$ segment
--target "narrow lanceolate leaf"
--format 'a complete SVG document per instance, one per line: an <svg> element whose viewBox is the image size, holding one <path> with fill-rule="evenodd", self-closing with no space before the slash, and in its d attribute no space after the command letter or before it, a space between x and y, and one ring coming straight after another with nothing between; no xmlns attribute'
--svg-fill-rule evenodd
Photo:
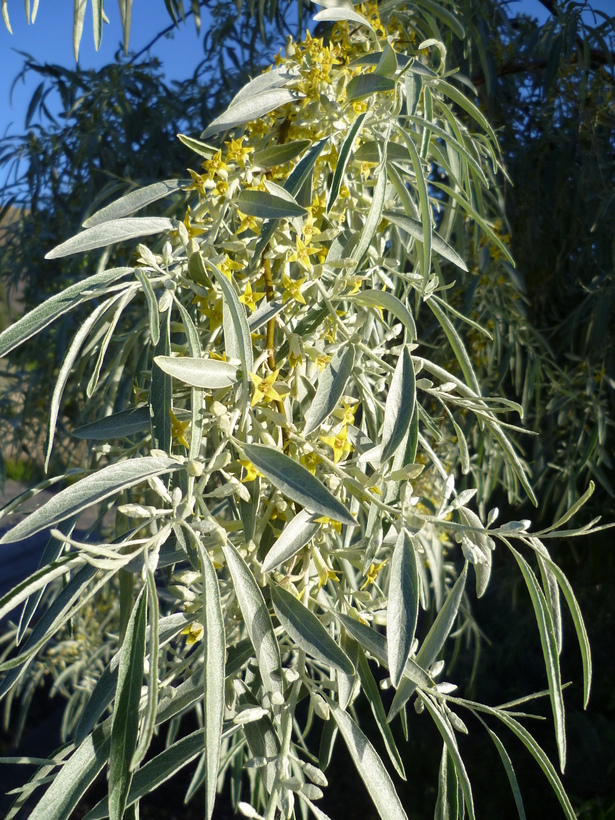
<svg viewBox="0 0 615 820"><path fill-rule="evenodd" d="M169 458L147 456L141 458L129 459L106 467L83 479L74 485L63 490L6 533L0 538L0 543L12 543L27 538L36 533L81 512L88 507L122 491L145 481L147 478L175 471L181 467L177 461Z"/></svg>
<svg viewBox="0 0 615 820"><path fill-rule="evenodd" d="M228 542L223 549L239 605L241 609L247 631L253 644L263 683L269 693L282 693L283 683L280 652L270 616L261 591L250 569L234 547Z"/></svg>
<svg viewBox="0 0 615 820"><path fill-rule="evenodd" d="M158 595L155 581L154 572L146 559L145 566L149 619L149 626L147 633L149 668L147 675L147 700L145 716L139 737L137 746L130 763L130 772L137 770L148 751L155 730L157 713L159 686L159 635L160 617Z"/></svg>
<svg viewBox="0 0 615 820"><path fill-rule="evenodd" d="M181 179L170 179L147 186L131 192L112 203L97 211L82 223L84 228L90 228L100 224L125 217L152 203L181 190L190 184L191 180Z"/></svg>
<svg viewBox="0 0 615 820"><path fill-rule="evenodd" d="M242 87L233 98L229 105L228 110L235 107L239 104L253 99L258 96L266 92L280 88L290 81L298 76L297 73L289 70L285 67L279 67L262 73L251 80Z"/></svg>
<svg viewBox="0 0 615 820"><path fill-rule="evenodd" d="M337 21L348 21L357 23L368 28L374 33L374 30L369 20L351 8L350 5L344 4L337 7L332 6L316 14L313 18L315 22L324 21L334 22Z"/></svg>
<svg viewBox="0 0 615 820"><path fill-rule="evenodd" d="M340 708L338 704L330 702L331 713L344 740L355 765L380 815L383 820L408 820L406 814L390 777L381 759L370 742L350 716Z"/></svg>
<svg viewBox="0 0 615 820"><path fill-rule="evenodd" d="M328 213L337 199L347 165L356 139L367 113L362 113L356 118L349 131L340 150L335 169L331 186L327 208Z"/></svg>
<svg viewBox="0 0 615 820"><path fill-rule="evenodd" d="M385 211L383 214L384 218L396 225L418 241L423 242L423 225L417 220L411 218L410 216L392 211ZM464 271L468 270L466 263L459 255L437 232L433 231L432 238L432 249L449 261Z"/></svg>
<svg viewBox="0 0 615 820"><path fill-rule="evenodd" d="M310 140L297 140L291 142L275 145L256 151L252 154L252 164L262 167L271 167L285 164L296 157L310 146Z"/></svg>
<svg viewBox="0 0 615 820"><path fill-rule="evenodd" d="M78 62L80 44L82 36L86 7L87 9L87 0L74 0L74 12L73 35L73 48L75 59Z"/></svg>
<svg viewBox="0 0 615 820"><path fill-rule="evenodd" d="M248 458L276 488L293 500L310 510L350 526L356 526L356 522L342 503L316 478L304 467L278 450L267 446L241 443L242 448Z"/></svg>
<svg viewBox="0 0 615 820"><path fill-rule="evenodd" d="M109 812L110 820L122 820L132 776L130 766L137 743L139 724L139 706L143 676L147 611L147 600L146 587L143 587L131 614L120 655L116 696L111 729L111 744L109 764Z"/></svg>
<svg viewBox="0 0 615 820"><path fill-rule="evenodd" d="M355 671L353 664L346 654L334 640L315 614L301 603L297 598L281 586L271 584L270 589L272 601L278 619L288 634L296 644L314 658L349 675L353 675Z"/></svg>
<svg viewBox="0 0 615 820"><path fill-rule="evenodd" d="M458 748L454 732L449 723L440 712L437 705L433 703L429 697L424 697L423 702L437 727L446 745L447 749L463 791L465 805L470 820L475 819L473 799L470 781Z"/></svg>
<svg viewBox="0 0 615 820"><path fill-rule="evenodd" d="M465 587L467 576L468 561L466 561L462 572L449 593L442 607L423 642L416 657L416 662L422 669L428 669L436 660L446 640L453 629ZM392 702L388 717L389 722L398 714L415 690L416 686L410 679L402 679Z"/></svg>
<svg viewBox="0 0 615 820"><path fill-rule="evenodd" d="M105 271L80 281L53 296L9 327L0 334L0 357L4 356L53 322L53 321L83 302L104 296L109 286L119 279L133 273L133 267L123 267Z"/></svg>
<svg viewBox="0 0 615 820"><path fill-rule="evenodd" d="M388 311L400 321L408 331L410 342L416 338L416 326L412 315L406 306L393 294L387 291L368 289L348 297L344 297L366 307L383 309Z"/></svg>
<svg viewBox="0 0 615 820"><path fill-rule="evenodd" d="M385 166L383 166L380 171L373 194L372 202L362 230L357 243L352 251L352 258L356 260L358 269L360 269L367 254L373 239L381 222L383 212L387 181L387 176ZM386 150L384 156L386 162Z"/></svg>
<svg viewBox="0 0 615 820"><path fill-rule="evenodd" d="M98 51L100 47L102 40L103 12L103 0L92 0L92 6L93 28L95 49Z"/></svg>
<svg viewBox="0 0 615 820"><path fill-rule="evenodd" d="M154 346L158 344L160 333L160 319L158 303L153 287L149 278L143 270L136 270L135 274L141 283L141 287L146 299L148 309L151 341Z"/></svg>
<svg viewBox="0 0 615 820"><path fill-rule="evenodd" d="M164 782L174 775L203 752L203 730L198 730L178 741L150 760L139 770L134 774L127 799L127 807L133 804L144 795L148 795ZM108 798L104 798L84 816L89 820L102 820L109 816Z"/></svg>
<svg viewBox="0 0 615 820"><path fill-rule="evenodd" d="M258 119L277 108L283 105L300 100L302 96L296 92L285 88L273 88L256 95L243 98L214 120L201 134L201 138L205 139L215 134L232 129L247 122Z"/></svg>
<svg viewBox="0 0 615 820"><path fill-rule="evenodd" d="M55 259L100 248L139 237L172 231L176 228L176 224L173 220L162 217L135 217L108 221L87 229L81 233L58 246L45 255L45 259Z"/></svg>
<svg viewBox="0 0 615 820"><path fill-rule="evenodd" d="M202 422L203 400L204 396L202 388L193 386L191 392L191 429L189 453L189 459L195 459L199 457L202 441ZM202 357L202 350L198 333L190 314L178 300L176 303L180 313L186 337L191 358L200 361Z"/></svg>
<svg viewBox="0 0 615 820"><path fill-rule="evenodd" d="M481 394L480 387L470 359L467 351L456 329L445 313L434 300L428 300L428 304L440 323L446 335L458 361L468 385L479 397Z"/></svg>
<svg viewBox="0 0 615 820"><path fill-rule="evenodd" d="M388 92L395 90L395 80L376 74L362 74L351 79L347 86L347 101L359 100L377 93Z"/></svg>
<svg viewBox="0 0 615 820"><path fill-rule="evenodd" d="M305 417L305 424L303 435L306 436L319 428L322 423L330 414L336 406L343 394L354 364L354 348L351 344L338 350L319 378L316 393Z"/></svg>
<svg viewBox="0 0 615 820"><path fill-rule="evenodd" d="M412 541L403 528L397 539L391 562L391 569L387 610L387 635L389 668L393 685L397 687L402 677L404 669L409 658L415 635L419 604L419 580L416 555Z"/></svg>
<svg viewBox="0 0 615 820"><path fill-rule="evenodd" d="M488 709L489 713L499 718L523 743L539 765L547 778L563 810L567 820L576 820L577 815L572 806L559 777L548 757L529 732L519 722L502 710Z"/></svg>
<svg viewBox="0 0 615 820"><path fill-rule="evenodd" d="M99 318L105 313L120 296L111 297L97 307L80 326L72 341L59 369L50 403L48 422L48 431L44 467L47 472L53 446L57 419L59 412L62 398L67 381L73 369L73 366L86 339Z"/></svg>
<svg viewBox="0 0 615 820"><path fill-rule="evenodd" d="M64 820L71 815L85 792L94 781L108 760L111 740L111 721L108 720L88 737L62 766L29 816L31 820Z"/></svg>
<svg viewBox="0 0 615 820"><path fill-rule="evenodd" d="M265 219L272 219L289 218L306 215L307 211L295 201L289 193L287 197L277 196L266 191L254 190L243 190L237 200L237 205L242 212L250 216Z"/></svg>
<svg viewBox="0 0 615 820"><path fill-rule="evenodd" d="M200 547L200 552L203 587L203 607L204 649L203 665L204 671L204 747L206 751L205 766L205 817L209 820L213 814L220 757L220 749L225 701L224 695L226 642L224 622L217 576L207 550Z"/></svg>
<svg viewBox="0 0 615 820"><path fill-rule="evenodd" d="M183 134L178 134L178 139L187 147L199 155L209 159L213 158L217 152L217 148L204 143L197 139Z"/></svg>
<svg viewBox="0 0 615 820"><path fill-rule="evenodd" d="M198 359L189 357L156 356L154 360L163 372L189 385L212 390L232 386L237 380L237 367L226 362L214 359L202 358Z"/></svg>
<svg viewBox="0 0 615 820"><path fill-rule="evenodd" d="M321 524L314 520L317 516L310 513L305 510L301 510L284 529L266 556L262 566L262 572L267 573L289 560L298 552L310 542L320 529Z"/></svg>
<svg viewBox="0 0 615 820"><path fill-rule="evenodd" d="M106 440L128 436L148 430L150 425L150 417L149 406L122 411L95 421L74 430L71 435L81 439L98 440Z"/></svg>
<svg viewBox="0 0 615 820"><path fill-rule="evenodd" d="M423 166L413 139L401 128L400 133L410 154L415 173L416 185L419 197L421 219L423 231L422 243L423 249L423 264L422 268L423 282L423 293L427 284L431 269L431 255L433 231L431 206L429 199L427 184L423 170Z"/></svg>
<svg viewBox="0 0 615 820"><path fill-rule="evenodd" d="M154 362L151 373L150 394L151 427L153 446L167 453L171 452L172 433L171 426L171 419L169 411L172 405L172 379ZM154 358L161 356L168 356L170 352L170 326L171 310L169 307L160 317L161 324L159 341L154 350Z"/></svg>
<svg viewBox="0 0 615 820"><path fill-rule="evenodd" d="M511 788L520 820L526 820L524 805L521 793L513 766L507 751L497 734L496 734L484 724L485 727L495 745L507 775Z"/></svg>
<svg viewBox="0 0 615 820"><path fill-rule="evenodd" d="M388 652L387 639L380 633L349 616L337 612L333 613L350 635L358 641L360 645L382 664L386 669L388 665ZM407 662L404 671L404 675L413 685L413 692L417 686L425 690L433 689L435 685L433 680L424 669L420 667L414 659L410 658Z"/></svg>
<svg viewBox="0 0 615 820"><path fill-rule="evenodd" d="M362 690L368 700L391 761L400 777L405 780L406 778L403 762L387 719L385 711L377 684L375 680L362 647L359 651L358 671L360 676Z"/></svg>
<svg viewBox="0 0 615 820"><path fill-rule="evenodd" d="M552 620L547 601L529 564L511 545L507 544L518 564L524 577L533 605L540 637L547 675L560 766L560 771L564 772L566 761L565 713L556 638Z"/></svg>
<svg viewBox="0 0 615 820"><path fill-rule="evenodd" d="M232 284L220 270L213 263L208 263L211 268L224 295L225 304L229 310L235 335L234 344L239 351L242 367L243 399L246 409L248 400L248 374L253 371L253 357L251 337L244 309Z"/></svg>
<svg viewBox="0 0 615 820"><path fill-rule="evenodd" d="M385 462L396 450L405 437L410 425L415 410L416 398L416 389L414 368L408 348L404 346L403 351L398 360L386 400L381 443L381 462Z"/></svg>

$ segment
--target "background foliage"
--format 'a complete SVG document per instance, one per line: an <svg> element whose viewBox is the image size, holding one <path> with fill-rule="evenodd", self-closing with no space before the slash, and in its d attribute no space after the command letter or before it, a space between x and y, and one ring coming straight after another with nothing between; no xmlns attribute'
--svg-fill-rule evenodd
<svg viewBox="0 0 615 820"><path fill-rule="evenodd" d="M612 321L613 255L612 197L613 185L613 115L612 20L582 18L578 4L557 5L554 16L541 30L527 18L510 18L502 6L483 2L459 4L470 36L462 43L452 36L446 40L451 59L475 82L485 111L497 129L510 182L498 191L499 237L511 247L518 266L515 272L498 249L481 243L470 227L462 243L472 264L468 277L455 272L455 286L448 296L451 305L494 332L493 344L471 331L465 335L479 381L489 391L523 402L527 428L540 430L540 437L522 439L546 519L568 507L593 476L600 488L593 501L599 513L609 506L612 493L612 465L609 455L613 396ZM216 108L230 97L243 68L218 60L215 80L193 81L169 94L150 64L82 79L78 73L29 65L57 89L64 89L66 125L56 130L39 127L24 139L3 145L5 163L25 155L28 170L9 192L20 209L20 231L8 234L3 247L2 271L31 271L23 277L31 289L31 305L41 301L50 280L34 283L43 253L76 230L92 203L119 193L119 181L135 184L161 178L153 168L157 166L164 179L186 164L165 117L175 117L180 130L197 134ZM11 394L6 416L17 447L40 427L36 439L44 438L46 405L39 393L57 359L41 359L39 349L14 360L21 380L31 371L33 390L21 417L15 415ZM613 616L596 610L596 584L603 595L612 575L612 562L597 541L591 548L570 549L564 561L585 594L597 635L607 631ZM84 117L79 129L79 107L72 106L85 87L123 113L97 145ZM508 499L502 498L502 466L478 460L472 471L484 499L522 503L522 497L507 479ZM156 102L140 116L151 114L151 154L138 150L120 135L130 132L130 117L144 87ZM489 675L479 665L478 686L493 679L507 680L505 660L516 655L508 631L501 650L482 654L493 659ZM65 406L67 430L77 423L83 408L83 388L75 381ZM485 623L491 624L515 590L512 579L493 592L493 608L485 609ZM602 705L599 737L612 733L612 707L606 687L597 699ZM609 800L606 782L588 794L580 782L578 795L599 805ZM437 323L420 323L421 338L437 343ZM85 195L81 201L62 187L73 174ZM57 328L61 350L80 321ZM43 110L43 90L32 105L33 123ZM221 53L228 27L210 44ZM77 279L87 263L79 259L70 275ZM446 367L446 353L440 345L433 355ZM522 630L518 652L526 651L528 635ZM69 458L69 450L59 451L57 467ZM40 461L40 449L27 442L31 455ZM203 86L215 90L212 98L202 92ZM68 447L68 438L60 433L57 440ZM108 152L102 164L98 150Z"/></svg>

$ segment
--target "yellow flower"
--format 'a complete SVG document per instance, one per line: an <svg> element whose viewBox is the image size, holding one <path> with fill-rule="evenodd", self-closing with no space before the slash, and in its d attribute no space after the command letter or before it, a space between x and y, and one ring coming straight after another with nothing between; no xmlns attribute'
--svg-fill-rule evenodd
<svg viewBox="0 0 615 820"><path fill-rule="evenodd" d="M343 458L345 454L352 452L353 448L350 442L347 441L347 427L344 425L340 431L336 435L326 436L321 436L321 441L332 448L334 456L334 463L338 463Z"/></svg>
<svg viewBox="0 0 615 820"><path fill-rule="evenodd" d="M254 394L251 403L252 407L262 400L269 401L281 401L282 397L277 391L274 386L280 370L278 368L263 379L256 374L250 373L250 377L255 386Z"/></svg>
<svg viewBox="0 0 615 820"><path fill-rule="evenodd" d="M205 229L204 223L200 221L191 219L191 208L188 206L183 222L190 238L197 236L203 233Z"/></svg>
<svg viewBox="0 0 615 820"><path fill-rule="evenodd" d="M182 630L181 634L187 635L186 646L190 646L203 639L204 629L202 624L198 622L194 622Z"/></svg>
<svg viewBox="0 0 615 820"><path fill-rule="evenodd" d="M248 281L243 295L239 297L239 301L248 307L253 312L256 310L257 302L265 296L265 292L253 292L250 284Z"/></svg>
<svg viewBox="0 0 615 820"><path fill-rule="evenodd" d="M312 452L303 455L300 460L302 465L313 475L315 475L317 466L320 460L316 454Z"/></svg>
<svg viewBox="0 0 615 820"><path fill-rule="evenodd" d="M218 150L213 158L202 163L202 167L206 172L209 179L213 180L214 176L217 176L225 180L228 178L228 173L231 169L222 159L221 150Z"/></svg>
<svg viewBox="0 0 615 820"><path fill-rule="evenodd" d="M343 409L339 408L334 410L333 414L336 418L341 420L344 425L354 424L355 414L360 404L360 402L352 406L343 401Z"/></svg>
<svg viewBox="0 0 615 820"><path fill-rule="evenodd" d="M227 148L227 160L237 162L241 168L245 168L245 161L249 154L254 151L254 147L243 146L243 141L246 137L242 135L241 139L232 139L226 142Z"/></svg>
<svg viewBox="0 0 615 820"><path fill-rule="evenodd" d="M294 252L289 256L287 261L292 262L297 262L305 271L312 272L312 264L310 258L311 255L317 254L321 250L321 246L310 247L308 243L304 243L298 235L296 238L296 247Z"/></svg>
<svg viewBox="0 0 615 820"><path fill-rule="evenodd" d="M238 236L246 230L252 230L256 234L260 234L260 221L256 217L244 215L238 208L236 212L241 221L239 226L235 233Z"/></svg>
<svg viewBox="0 0 615 820"><path fill-rule="evenodd" d="M200 313L204 315L209 319L210 329L212 333L223 324L223 302L222 298L204 297L197 295L193 301L199 305L198 309Z"/></svg>
<svg viewBox="0 0 615 820"><path fill-rule="evenodd" d="M285 274L282 274L282 281L285 288L283 295L283 303L286 303L290 298L301 304L306 304L305 299L301 292L301 286L306 282L306 278L295 280Z"/></svg>
<svg viewBox="0 0 615 820"><path fill-rule="evenodd" d="M246 474L242 480L241 478L242 483L248 483L254 480L258 477L262 477L262 473L256 469L256 467L250 461L246 460L240 460L240 464L244 467Z"/></svg>
<svg viewBox="0 0 615 820"><path fill-rule="evenodd" d="M190 425L189 421L182 422L177 419L172 409L169 408L169 414L171 419L172 427L171 433L173 438L188 449L189 447L189 443L186 439L184 433Z"/></svg>
<svg viewBox="0 0 615 820"><path fill-rule="evenodd" d="M376 583L378 573L382 568L385 565L386 561L378 564L372 563L366 575L366 580L362 586L361 585L361 590L365 589L368 585Z"/></svg>
<svg viewBox="0 0 615 820"><path fill-rule="evenodd" d="M221 272L230 280L232 277L232 271L239 270L243 269L243 265L233 260L226 253L223 260L218 266Z"/></svg>
<svg viewBox="0 0 615 820"><path fill-rule="evenodd" d="M317 547L312 547L312 554L313 559L319 578L319 584L318 586L319 590L329 580L338 581L338 573L332 570L323 557Z"/></svg>

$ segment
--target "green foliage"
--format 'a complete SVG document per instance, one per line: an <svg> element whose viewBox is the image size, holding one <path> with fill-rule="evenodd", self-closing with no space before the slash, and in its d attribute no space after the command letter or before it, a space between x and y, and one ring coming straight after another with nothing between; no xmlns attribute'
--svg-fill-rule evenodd
<svg viewBox="0 0 615 820"><path fill-rule="evenodd" d="M499 390L508 372L505 337L523 322L503 224L501 156L492 125L464 90L469 82L446 61L467 19L425 0L408 10L401 5L324 8L315 18L330 25L327 38L290 42L274 68L251 81L198 139L184 138L201 167L181 183L167 178L86 216L85 230L47 253L51 261L102 248L95 272L76 262L78 285L66 288L0 335L0 356L76 308L88 307L67 346L51 401L48 458L71 369L86 384L88 423L73 432L96 442L77 480L4 534L1 545L53 527L41 568L0 600L0 618L25 603L23 622L6 631L0 692L8 702L33 690L25 672L45 673L50 640L63 652L63 634L76 623L87 629L89 608L99 595L111 600L109 640L89 647L60 677L70 696L61 751L42 764L7 816L12 817L36 784L47 786L32 817L68 817L105 765L110 793L87 817L120 817L146 793L198 757L187 799L204 790L207 816L211 818L220 778L245 772L251 803L234 802L247 817L326 816L317 806L335 737L341 736L382 818L407 817L384 762L358 723L354 703L365 692L392 766L403 776L403 761L389 724L412 706L439 732L443 746L435 814L474 817L474 797L457 736L468 732L459 710L483 720L504 767L521 817L523 805L513 766L495 724L508 727L542 768L567 818L575 816L554 766L521 721L520 701L496 707L453 695L455 683L440 681L452 636L473 635L469 579L474 578L477 598L489 587L496 545L514 557L530 596L542 647L560 771L566 763L566 726L560 667L562 601L571 613L583 661L584 705L589 696L593 668L585 626L570 583L547 551L550 539L595 531L596 523L574 530L564 528L593 491L593 486L552 526L534 532L528 519L496 525L495 487L537 503L527 466L510 435L524 432L508 416L524 410ZM75 539L71 532L82 511L98 503L115 514L114 531ZM133 215L179 193L186 207L161 217ZM203 724L197 733L177 737L183 716L194 710ZM158 235L136 253L112 248L124 239ZM387 705L373 678L378 663L395 695ZM153 733L168 728L166 751L148 757ZM492 284L505 271L510 284L495 303ZM476 355L481 340L490 360ZM20 499L1 514L19 510Z"/></svg>

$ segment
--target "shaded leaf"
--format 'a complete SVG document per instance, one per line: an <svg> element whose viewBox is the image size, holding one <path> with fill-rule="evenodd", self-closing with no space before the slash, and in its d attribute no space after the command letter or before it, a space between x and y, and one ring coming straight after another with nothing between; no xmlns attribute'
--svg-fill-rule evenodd
<svg viewBox="0 0 615 820"><path fill-rule="evenodd" d="M316 393L306 414L303 435L307 436L321 425L330 414L336 406L343 394L354 364L355 351L353 345L348 345L339 349L319 377Z"/></svg>

